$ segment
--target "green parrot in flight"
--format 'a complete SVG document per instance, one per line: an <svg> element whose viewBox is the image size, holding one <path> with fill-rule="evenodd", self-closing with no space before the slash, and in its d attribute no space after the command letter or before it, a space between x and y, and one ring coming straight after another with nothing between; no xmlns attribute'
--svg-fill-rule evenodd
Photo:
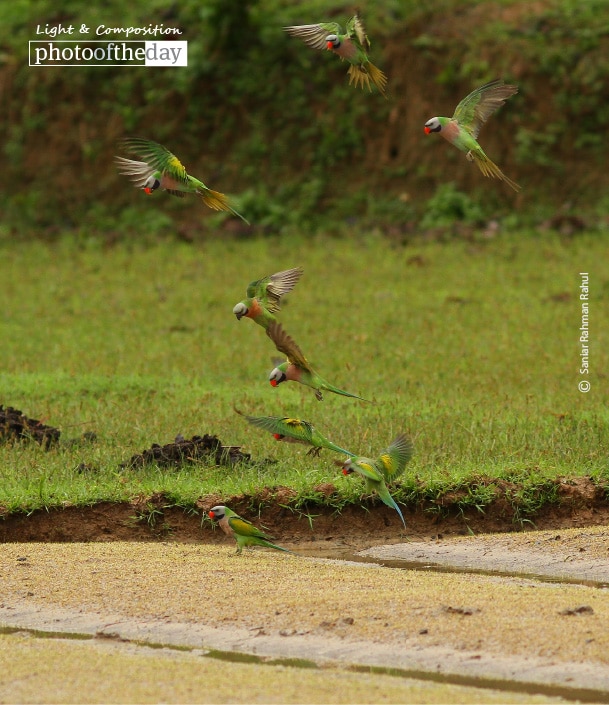
<svg viewBox="0 0 609 705"><path fill-rule="evenodd" d="M281 297L292 290L303 273L302 267L297 267L276 273L257 281L251 282L247 288L246 294L247 298L235 305L233 311L238 320L244 317L248 317L267 330L270 324L276 320L273 314L280 310L280 301Z"/></svg>
<svg viewBox="0 0 609 705"><path fill-rule="evenodd" d="M301 443L313 446L307 453L317 455L324 448L349 456L356 455L338 446L325 437L310 423L304 420L286 417L270 416L254 416L246 415L236 409L234 410L241 415L252 425L272 433L276 440L280 441Z"/></svg>
<svg viewBox="0 0 609 705"><path fill-rule="evenodd" d="M231 536L237 541L237 549L236 553L241 554L243 547L250 546L259 545L290 553L293 553L287 549L272 543L269 536L264 533L250 522L241 517L227 507L222 505L217 505L208 511L208 516L212 519L218 521L219 525L226 535Z"/></svg>
<svg viewBox="0 0 609 705"><path fill-rule="evenodd" d="M315 389L315 395L319 402L323 400L322 389L340 395L367 401L361 397L345 391L331 385L315 372L294 340L284 330L280 323L275 321L269 325L266 332L275 345L278 351L286 355L287 361L276 366L269 375L270 384L274 387L286 381L295 381Z"/></svg>
<svg viewBox="0 0 609 705"><path fill-rule="evenodd" d="M240 218L249 225L248 221L233 208L224 194L210 189L201 181L189 175L184 167L177 157L164 147L156 142L140 138L126 138L121 142L127 151L139 157L142 161L136 161L117 156L115 158L119 172L123 175L130 177L137 187L143 189L148 195L160 188L177 197L184 197L185 193L194 193L201 196L204 203L213 210L220 211L227 211Z"/></svg>
<svg viewBox="0 0 609 705"><path fill-rule="evenodd" d="M481 147L477 140L480 129L493 112L503 105L508 98L518 92L517 86L506 84L500 79L496 79L474 90L458 104L452 117L433 117L425 123L424 130L426 134L438 133L449 142L465 153L468 160L475 161L484 176L501 179L516 191L520 191L521 187L509 178L490 160Z"/></svg>
<svg viewBox="0 0 609 705"><path fill-rule="evenodd" d="M283 27L289 35L302 39L309 46L318 50L330 50L351 64L348 70L349 84L354 83L356 87L366 87L371 91L370 80L383 96L387 98L385 90L387 78L383 72L370 62L368 55L370 48L370 43L365 31L364 24L357 10L355 15L347 22L346 29L344 33L338 23L333 22Z"/></svg>
<svg viewBox="0 0 609 705"><path fill-rule="evenodd" d="M364 457L353 457L343 463L343 474L348 475L356 472L364 477L368 491L376 491L383 502L397 511L405 527L406 525L401 510L388 491L386 483L394 480L403 473L406 465L413 455L413 444L405 434L400 434L376 460Z"/></svg>

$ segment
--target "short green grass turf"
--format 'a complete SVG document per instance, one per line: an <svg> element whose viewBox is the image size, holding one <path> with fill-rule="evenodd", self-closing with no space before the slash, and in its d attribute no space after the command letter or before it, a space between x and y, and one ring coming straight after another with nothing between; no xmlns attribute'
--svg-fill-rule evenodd
<svg viewBox="0 0 609 705"><path fill-rule="evenodd" d="M607 240L594 233L570 239L532 232L466 242L424 243L395 248L375 234L331 239L291 237L243 240L216 240L197 245L167 241L142 247L133 241L106 248L97 240L67 238L54 245L39 242L3 244L0 253L0 339L2 346L0 401L61 429L63 440L94 430L97 443L44 451L34 444L0 445L0 505L11 511L129 498L163 491L171 501L189 508L202 494L253 494L266 486L287 485L297 490L296 505L312 498L338 505L358 501L364 486L358 478L341 476L330 451L311 459L303 446L276 443L270 434L253 429L233 409L256 415L288 415L307 419L337 444L373 458L402 430L412 436L417 452L392 494L402 501L430 499L452 489L462 489L461 505L483 508L493 497L493 479L515 482L514 501L525 512L555 498L552 481L558 476L591 476L604 485L608 477L609 422L607 381L609 330ZM231 314L250 281L299 264L306 270L293 292L286 297L279 318L321 375L337 386L373 400L367 403L328 394L320 404L310 389L289 382L274 390L267 381L276 351L261 327ZM277 460L232 468L191 465L176 470L155 467L121 472L119 464L154 443L169 443L176 435L217 434L225 444L240 445L257 460ZM581 272L589 272L590 375L580 376ZM335 482L339 494L325 500L314 488L321 482ZM577 385L582 378L590 381L590 392L581 394Z"/></svg>

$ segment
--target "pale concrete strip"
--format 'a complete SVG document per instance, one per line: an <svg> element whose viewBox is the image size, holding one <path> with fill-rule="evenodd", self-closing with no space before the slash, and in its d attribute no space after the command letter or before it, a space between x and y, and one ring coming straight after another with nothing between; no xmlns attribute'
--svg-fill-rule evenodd
<svg viewBox="0 0 609 705"><path fill-rule="evenodd" d="M599 582L609 584L609 530L605 527L592 527L550 531L520 532L502 534L447 538L430 542L413 542L371 547L358 554L381 560L401 560L413 563L427 563L459 568L544 576L549 578Z"/></svg>

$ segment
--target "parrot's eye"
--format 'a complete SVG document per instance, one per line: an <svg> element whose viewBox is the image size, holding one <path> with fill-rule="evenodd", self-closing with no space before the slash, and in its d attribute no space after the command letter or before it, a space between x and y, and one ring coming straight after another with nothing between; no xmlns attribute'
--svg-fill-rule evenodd
<svg viewBox="0 0 609 705"><path fill-rule="evenodd" d="M269 376L269 381L274 381L278 384L283 381L284 381L285 377L284 373L278 368L274 368L271 372Z"/></svg>
<svg viewBox="0 0 609 705"><path fill-rule="evenodd" d="M160 186L160 181L156 178L154 176L150 176L146 181L144 185L144 189L149 189L149 191L153 191L157 190Z"/></svg>
<svg viewBox="0 0 609 705"><path fill-rule="evenodd" d="M248 308L241 302L237 304L233 307L233 312L238 319L242 318L243 316L247 315L248 311Z"/></svg>

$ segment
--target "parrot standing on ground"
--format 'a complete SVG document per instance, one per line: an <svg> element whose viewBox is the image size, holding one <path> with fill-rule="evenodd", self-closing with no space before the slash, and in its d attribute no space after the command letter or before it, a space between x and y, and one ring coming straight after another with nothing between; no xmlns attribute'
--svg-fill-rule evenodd
<svg viewBox="0 0 609 705"><path fill-rule="evenodd" d="M502 173L499 167L490 160L482 149L477 140L480 129L493 112L503 105L508 98L518 92L517 86L506 84L500 79L496 79L474 90L458 104L452 117L433 117L425 123L424 129L426 134L438 133L449 142L465 153L468 160L475 161L484 176L501 179L516 191L520 191L521 187Z"/></svg>
<svg viewBox="0 0 609 705"><path fill-rule="evenodd" d="M250 283L246 292L247 298L235 305L233 311L238 320L247 316L266 330L272 322L276 321L274 313L280 310L280 301L281 297L292 290L304 272L301 266L287 270L282 271Z"/></svg>
<svg viewBox="0 0 609 705"><path fill-rule="evenodd" d="M256 527L250 522L242 518L227 507L222 505L218 505L209 510L208 515L211 519L215 519L226 535L231 536L237 541L237 549L236 553L240 554L244 546L250 546L259 545L290 553L292 552L271 542L269 537Z"/></svg>
<svg viewBox="0 0 609 705"><path fill-rule="evenodd" d="M313 446L307 453L318 455L323 447L354 458L355 454L336 445L326 438L311 424L307 421L288 417L264 416L259 417L247 415L236 409L234 410L244 417L250 424L270 432L278 441L297 442Z"/></svg>
<svg viewBox="0 0 609 705"><path fill-rule="evenodd" d="M386 97L385 88L388 79L383 72L370 62L368 55L370 48L370 43L365 31L363 22L358 12L347 22L344 34L339 24L333 22L283 27L289 35L302 39L309 46L318 50L328 49L351 64L348 70L349 82L362 87L366 86L371 92L370 80L372 81L382 95Z"/></svg>
<svg viewBox="0 0 609 705"><path fill-rule="evenodd" d="M368 491L376 491L383 502L397 511L405 527L406 525L401 511L387 489L386 482L391 482L403 473L406 465L412 456L414 451L412 443L406 435L400 434L376 460L360 456L351 458L343 464L343 474L348 475L356 472L364 477Z"/></svg>
<svg viewBox="0 0 609 705"><path fill-rule="evenodd" d="M213 210L220 211L227 211L240 218L249 225L246 219L230 206L227 197L222 193L209 189L204 183L188 174L179 159L163 146L153 141L140 138L126 138L121 142L126 149L144 161L136 161L117 156L115 158L119 172L123 175L131 177L137 188L142 188L148 195L160 188L177 197L184 197L185 193L194 193L201 196L204 203Z"/></svg>
<svg viewBox="0 0 609 705"><path fill-rule="evenodd" d="M275 321L267 328L267 334L276 346L277 350L287 356L288 361L280 364L272 370L269 376L270 384L274 387L286 381L295 381L315 389L315 395L319 402L323 400L322 389L336 394L367 401L361 397L345 391L331 385L315 372L294 340L284 330L280 323Z"/></svg>

